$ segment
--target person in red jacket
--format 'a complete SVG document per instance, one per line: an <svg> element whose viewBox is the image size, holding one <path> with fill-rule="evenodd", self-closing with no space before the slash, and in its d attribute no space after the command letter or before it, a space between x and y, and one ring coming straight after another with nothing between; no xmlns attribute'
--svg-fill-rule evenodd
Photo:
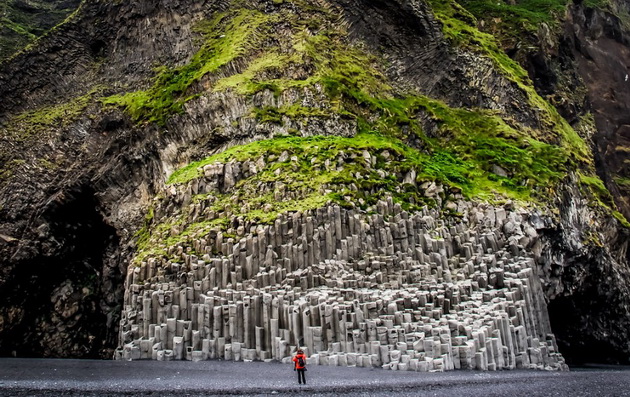
<svg viewBox="0 0 630 397"><path fill-rule="evenodd" d="M299 384L306 383L305 373L306 369L306 356L302 349L298 349L296 354L292 359L295 363L294 367L294 371L297 371Z"/></svg>

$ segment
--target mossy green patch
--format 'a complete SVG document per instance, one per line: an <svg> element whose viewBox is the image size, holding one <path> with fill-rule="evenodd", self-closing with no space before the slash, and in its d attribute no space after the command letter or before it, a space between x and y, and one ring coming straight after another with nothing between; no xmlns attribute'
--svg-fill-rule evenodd
<svg viewBox="0 0 630 397"><path fill-rule="evenodd" d="M7 29L11 30L19 35L23 36L27 39L32 40L38 36L25 27L3 16L0 20L0 26Z"/></svg>
<svg viewBox="0 0 630 397"><path fill-rule="evenodd" d="M200 222L189 225L185 230L178 232L173 230L178 230L177 225L181 223L181 219L173 223L162 223L158 225L149 233L149 229L143 228L137 235L137 243L138 253L134 258L134 263L138 265L149 257L164 257L177 262L177 258L174 254L169 254L169 248L181 245L191 247L191 239L217 227L217 224L213 222ZM193 251L187 251L190 253L197 253Z"/></svg>
<svg viewBox="0 0 630 397"><path fill-rule="evenodd" d="M270 14L266 14L259 11L244 8L219 14L213 20L201 22L197 27L197 31L202 34L205 40L201 48L185 66L172 68L164 67L160 69L151 88L145 91L140 91L103 98L102 102L107 105L114 105L124 107L136 121L146 121L164 124L170 115L181 112L184 104L191 99L196 97L195 93L190 92L189 88L207 74L215 71L242 55L249 49L256 46L269 33L270 23L275 17Z"/></svg>
<svg viewBox="0 0 630 397"><path fill-rule="evenodd" d="M583 3L586 7L602 9L605 9L611 6L611 1L609 0L584 0Z"/></svg>
<svg viewBox="0 0 630 397"><path fill-rule="evenodd" d="M630 228L630 223L620 212L616 210L617 207L611 194L605 186L602 180L597 175L587 175L582 173L578 173L579 181L581 189L586 195L586 196L591 198L591 205L598 206L603 208L610 213L625 227Z"/></svg>
<svg viewBox="0 0 630 397"><path fill-rule="evenodd" d="M40 158L37 162L39 166L43 167L45 169L51 170L55 170L59 168L59 165L50 161L49 160L44 158Z"/></svg>
<svg viewBox="0 0 630 397"><path fill-rule="evenodd" d="M630 187L630 178L618 176L615 176L613 179L617 185L618 185L627 189L629 189Z"/></svg>
<svg viewBox="0 0 630 397"><path fill-rule="evenodd" d="M302 88L313 84L311 79L297 80L283 79L285 78L272 79L261 77L261 74L267 73L271 70L275 70L280 74L280 69L289 67L293 64L299 64L303 63L298 54L281 54L273 50L264 53L252 61L242 73L238 73L218 80L214 88L215 92L230 89L242 95L248 95L268 89L278 94L283 91L289 88Z"/></svg>
<svg viewBox="0 0 630 397"><path fill-rule="evenodd" d="M402 176L411 170L415 171L418 181L431 180L459 188L469 197L494 198L497 194L522 200L533 199L530 195L532 187L539 183L549 184L561 177L562 173L553 169L563 163L562 150L546 144L521 138L512 130L511 142L498 137L487 122L482 124L486 129L477 131L478 135L464 134L454 128L450 146L443 148L437 146L429 153L413 148L397 138L374 131L361 133L353 137L326 136L304 137L279 137L230 148L225 151L189 165L173 173L167 183L182 184L202 176L204 166L216 163L255 161L273 156L277 158L283 153L294 160L275 165L257 174L255 181L262 184L282 182L291 191L299 191L306 186L313 188L309 194L319 194L323 191L342 191L352 184L360 191L383 191L374 195L392 194L403 202ZM385 150L393 156L386 161L381 158L373 170L363 159L364 152L376 155ZM252 199L246 200L253 208L274 202L254 198L259 192L257 187L251 190ZM510 171L512 175L498 175L493 172L493 166L504 167ZM340 151L351 161L338 164ZM416 191L416 202L423 202L420 192ZM332 201L339 202L346 199L342 195L336 199L331 196ZM348 193L357 200L363 193ZM384 173L375 172L380 167Z"/></svg>
<svg viewBox="0 0 630 397"><path fill-rule="evenodd" d="M36 110L28 111L17 115L10 119L7 128L3 130L3 133L12 140L16 142L22 142L26 140L46 133L52 130L62 128L67 126L81 117L85 110L93 101L95 96L100 92L101 88L97 87L85 95L73 99L67 102L55 105L42 107Z"/></svg>
<svg viewBox="0 0 630 397"><path fill-rule="evenodd" d="M25 160L21 159L14 159L6 162L0 169L0 182L5 181L10 178L14 174L17 169L25 164Z"/></svg>
<svg viewBox="0 0 630 397"><path fill-rule="evenodd" d="M600 204L608 208L614 207L614 201L612 196L605 186L602 180L598 176L594 175L586 175L579 172L579 182L581 186L588 188Z"/></svg>
<svg viewBox="0 0 630 397"><path fill-rule="evenodd" d="M517 130L510 126L501 118L492 112L481 110L452 109L440 102L423 98L423 106L434 118L438 120L444 130L450 134L447 138L447 147L461 158L470 160L475 162L475 168L487 171L491 171L494 166L499 166L515 177L515 182L523 187L529 188L556 180L564 174L568 159L566 150L560 147L535 140L526 133Z"/></svg>
<svg viewBox="0 0 630 397"><path fill-rule="evenodd" d="M545 23L549 25L560 25L561 21L564 16L568 2L567 0L521 0L512 2L500 0L459 0L459 4L472 14L476 18L480 20L483 19L488 24L496 21L498 28L496 31L503 39L510 38L517 40L524 40L527 33L536 33L540 24Z"/></svg>
<svg viewBox="0 0 630 397"><path fill-rule="evenodd" d="M279 137L235 147L179 170L170 177L169 183L183 184L199 176L204 165L217 163L224 164L232 162L251 162L246 167L256 167L255 174L239 180L224 193L218 192L194 196L193 202L210 212L214 228L226 229L227 220L236 217L259 224L272 223L282 212L305 211L322 207L328 203L337 203L344 206L355 205L365 208L390 194L406 208L417 208L424 204L423 197L417 189L410 191L401 182L402 175L410 169L429 162L430 158L396 140L376 134L359 134L354 137L326 136L300 137Z"/></svg>
<svg viewBox="0 0 630 397"><path fill-rule="evenodd" d="M174 172L168 179L167 184L183 184L202 175L202 168L206 165L216 163L226 163L232 160L242 162L248 160L256 160L262 156L279 155L286 151L290 153L299 153L303 156L303 160L310 162L313 158L317 159L321 157L329 158L338 156L339 151L351 149L356 150L364 150L369 149L377 151L384 150L389 150L400 153L404 153L405 148L401 143L376 134L360 134L352 138L336 136L290 137L278 137L273 139L257 141L244 145L235 146L215 155L190 164Z"/></svg>
<svg viewBox="0 0 630 397"><path fill-rule="evenodd" d="M476 20L472 15L453 0L431 0L430 2L438 19L442 22L445 36L458 45L480 53L491 59L496 68L507 78L516 84L525 94L532 109L538 109L540 118L543 123L536 138L551 143L555 143L567 149L570 156L574 161L587 164L593 164L592 155L586 143L564 119L559 114L555 108L537 94L525 70L507 55L498 45L494 37L477 29Z"/></svg>
<svg viewBox="0 0 630 397"><path fill-rule="evenodd" d="M531 199L532 188L540 184L549 187L563 175L573 152L568 149L569 145L555 145L531 137L543 134L528 128L517 129L509 125L496 113L480 110L454 109L442 103L423 96L410 94L397 95L380 69L382 62L358 46L347 44L344 29L334 29L321 22L316 34L290 18L282 18L283 22L295 23L289 49L272 48L251 58L243 72L218 80L214 90L232 89L243 95L251 95L268 88L278 94L290 88L305 87L317 91L317 86L324 89L327 99L322 107L316 108L294 104L272 107L253 108L252 114L259 122L281 124L287 118L329 117L334 114L340 114L357 120L362 139L367 136L380 136L399 143L411 138L420 142L420 148L406 151L405 156L422 158L414 163L421 177L459 187L468 195L490 198L498 194L523 200ZM284 62L310 71L309 77L298 80L279 78L265 79L268 74ZM220 158L210 158L190 165L170 176L169 183L181 183L199 176L200 168ZM269 145L258 143L236 149L246 153L259 147L270 151L287 150L299 143L274 139ZM440 126L440 136L436 138L426 137L417 118L422 113L428 114ZM526 79L526 73L495 46L493 49L521 80ZM491 39L475 31L490 43L494 45ZM567 135L573 130L565 123ZM351 144L365 147L356 140ZM547 192L540 192L537 197L543 197Z"/></svg>
<svg viewBox="0 0 630 397"><path fill-rule="evenodd" d="M614 210L616 211L612 211L612 213L613 217L619 221L621 225L625 227L626 228L630 228L630 222L625 217L625 216L618 211Z"/></svg>

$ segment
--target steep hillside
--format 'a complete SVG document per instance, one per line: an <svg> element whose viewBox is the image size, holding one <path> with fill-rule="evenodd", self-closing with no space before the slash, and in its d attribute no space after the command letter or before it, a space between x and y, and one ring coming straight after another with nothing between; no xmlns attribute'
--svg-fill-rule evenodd
<svg viewBox="0 0 630 397"><path fill-rule="evenodd" d="M567 120L575 122L590 112L598 129L593 137L595 158L599 164L598 173L613 196L619 209L626 217L630 217L628 170L629 159L628 116L630 77L630 61L628 49L630 25L629 3L622 1L587 1L567 9L565 1L553 2L521 1L513 5L480 0L468 0L460 3L477 18L477 23L481 30L494 34L506 51L526 68L538 92L554 105Z"/></svg>
<svg viewBox="0 0 630 397"><path fill-rule="evenodd" d="M80 0L62 0L48 1L26 0L11 0L0 3L0 60L4 59L21 49L38 37L60 23L78 7Z"/></svg>
<svg viewBox="0 0 630 397"><path fill-rule="evenodd" d="M625 121L617 107L630 106L622 87L614 86L618 101L596 101L604 79L589 77L610 63L588 54L602 48L621 63L628 48L623 23L604 8L572 3L534 11L522 4L501 7L521 19L484 21L482 3L447 1L243 1L195 2L174 0L158 2L84 2L74 15L27 50L1 64L0 75L0 258L0 353L60 357L111 357L146 358L153 348L157 359L190 349L227 358L225 345L244 347L243 357L283 359L295 343L305 344L312 353L334 351L371 357L340 356L372 366L413 345L422 369L543 367L563 368L557 349L570 360L626 361L630 355L626 341L629 322L628 223L624 216L624 149L609 157L610 145L623 145ZM287 306L268 315L261 305L248 321L251 335L238 334L229 319L246 299L270 303L283 298ZM343 299L360 303L343 307L343 332L313 313ZM527 43L540 48L524 50L514 43L520 28ZM398 333L396 338L375 339L380 326ZM289 304L303 320L289 320Z"/></svg>

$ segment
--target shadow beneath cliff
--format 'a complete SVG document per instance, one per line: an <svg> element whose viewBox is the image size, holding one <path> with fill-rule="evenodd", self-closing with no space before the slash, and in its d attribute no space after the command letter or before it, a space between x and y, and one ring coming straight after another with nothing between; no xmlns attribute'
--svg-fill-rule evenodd
<svg viewBox="0 0 630 397"><path fill-rule="evenodd" d="M104 324L117 323L110 313L119 311L119 306L112 311L112 306L119 305L116 291L122 289L123 278L113 260L118 249L119 240L115 229L107 224L101 214L93 191L84 185L56 195L41 217L41 224L37 229L40 238L37 256L19 262L9 274L0 293L0 299L3 303L4 317L9 320L0 328L0 356L97 358L105 356L114 347L116 331Z"/></svg>
<svg viewBox="0 0 630 397"><path fill-rule="evenodd" d="M553 332L557 339L558 347L570 368L598 365L607 365L628 364L628 360L623 351L614 349L614 345L610 343L609 339L615 332L611 329L609 334L603 330L610 327L602 326L602 320L598 315L598 306L603 303L595 301L596 291L591 294L585 293L580 293L570 297L557 297L548 304L548 309Z"/></svg>

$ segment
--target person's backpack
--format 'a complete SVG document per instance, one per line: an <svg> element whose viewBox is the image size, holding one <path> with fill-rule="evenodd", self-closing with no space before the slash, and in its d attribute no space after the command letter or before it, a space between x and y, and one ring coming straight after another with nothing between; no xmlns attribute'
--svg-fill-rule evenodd
<svg viewBox="0 0 630 397"><path fill-rule="evenodd" d="M304 356L298 356L297 361L298 366L303 368L304 366L305 368L305 361L303 357Z"/></svg>

